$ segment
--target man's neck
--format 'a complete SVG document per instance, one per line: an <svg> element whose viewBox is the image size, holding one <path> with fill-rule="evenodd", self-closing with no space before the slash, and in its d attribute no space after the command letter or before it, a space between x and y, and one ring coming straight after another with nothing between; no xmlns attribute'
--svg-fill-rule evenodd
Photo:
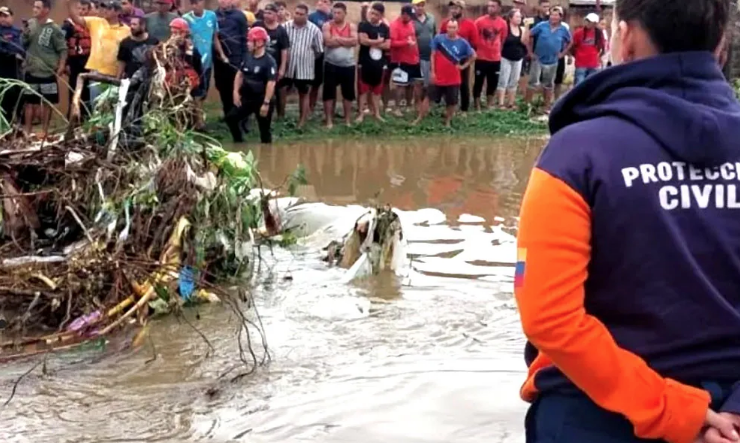
<svg viewBox="0 0 740 443"><path fill-rule="evenodd" d="M265 51L266 52L264 47L257 49L254 50L253 55L254 58L259 58L265 55Z"/></svg>
<svg viewBox="0 0 740 443"><path fill-rule="evenodd" d="M47 23L48 19L49 21L49 17L48 15L46 16L39 16L37 19L37 23L41 25Z"/></svg>
<svg viewBox="0 0 740 443"><path fill-rule="evenodd" d="M108 18L107 21L110 24L108 25L116 26L120 24L120 22L117 16L114 18Z"/></svg>
<svg viewBox="0 0 740 443"><path fill-rule="evenodd" d="M418 12L416 15L417 19L421 21L427 20L426 19L427 17L425 12Z"/></svg>
<svg viewBox="0 0 740 443"><path fill-rule="evenodd" d="M345 27L346 23L346 21L343 21L339 22L335 21L333 22L336 28L341 28Z"/></svg>
<svg viewBox="0 0 740 443"><path fill-rule="evenodd" d="M148 33L145 32L138 36L132 35L132 39L133 39L137 41L144 41L149 38Z"/></svg>
<svg viewBox="0 0 740 443"><path fill-rule="evenodd" d="M495 20L495 19L499 17L499 14L497 13L495 14L489 14L489 16L490 18Z"/></svg>
<svg viewBox="0 0 740 443"><path fill-rule="evenodd" d="M272 22L270 22L264 21L265 26L269 29L272 30L276 28L280 25L278 21L276 20Z"/></svg>
<svg viewBox="0 0 740 443"><path fill-rule="evenodd" d="M201 11L193 11L194 16L198 17L202 17L204 14L205 10Z"/></svg>

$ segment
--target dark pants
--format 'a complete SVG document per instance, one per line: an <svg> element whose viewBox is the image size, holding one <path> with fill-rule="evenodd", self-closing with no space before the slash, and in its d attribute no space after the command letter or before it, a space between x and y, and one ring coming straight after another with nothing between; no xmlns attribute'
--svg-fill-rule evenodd
<svg viewBox="0 0 740 443"><path fill-rule="evenodd" d="M270 104L267 115L264 117L259 114L263 103L263 99L258 101L253 101L243 102L241 107L237 108L235 107L227 114L226 121L235 143L239 143L243 142L242 128L241 125L253 114L255 115L259 129L261 143L268 144L272 142L271 125L272 114L274 110L274 103Z"/></svg>
<svg viewBox="0 0 740 443"><path fill-rule="evenodd" d="M469 67L461 71L462 81L460 88L460 108L462 112L468 112L470 105L470 67Z"/></svg>
<svg viewBox="0 0 740 443"><path fill-rule="evenodd" d="M500 61L497 62L481 60L477 60L475 63L475 75L473 91L473 99L480 99L482 93L484 81L486 82L486 96L494 96L498 83L501 65Z"/></svg>
<svg viewBox="0 0 740 443"><path fill-rule="evenodd" d="M546 394L532 404L525 418L526 437L526 443L660 443L656 440L646 440L635 437L633 425L622 415L606 411L598 406L586 396L582 394L567 395L563 394Z"/></svg>
<svg viewBox="0 0 740 443"><path fill-rule="evenodd" d="M234 107L233 100L233 93L234 81L237 71L235 67L228 63L225 63L216 58L214 60L214 83L219 93L222 105L224 116L227 117Z"/></svg>

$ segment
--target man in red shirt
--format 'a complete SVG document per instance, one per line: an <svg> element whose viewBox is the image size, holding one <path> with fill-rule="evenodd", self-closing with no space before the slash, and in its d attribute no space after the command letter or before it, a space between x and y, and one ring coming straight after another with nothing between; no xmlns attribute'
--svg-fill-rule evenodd
<svg viewBox="0 0 740 443"><path fill-rule="evenodd" d="M464 0L451 0L448 4L450 11L451 17L443 21L440 28L441 33L446 33L449 21L454 19L458 24L458 31L457 35L461 38L466 40L474 50L478 48L478 32L476 27L474 21L463 17L465 9L465 4ZM470 101L470 70L468 66L464 71L461 72L462 78L462 82L460 86L460 106L463 113L469 111Z"/></svg>
<svg viewBox="0 0 740 443"><path fill-rule="evenodd" d="M601 63L600 58L605 49L605 40L602 31L598 28L599 16L594 13L589 13L585 18L585 27L577 29L573 36L573 44L572 48L575 59L575 84L577 85L587 78L600 70Z"/></svg>
<svg viewBox="0 0 740 443"><path fill-rule="evenodd" d="M484 80L486 83L487 108L491 108L495 104L494 96L498 83L501 61L503 44L508 34L507 22L500 16L501 10L501 0L488 0L487 15L483 15L474 22L478 32L477 58L475 64L475 78L473 90L473 97L476 110L481 110L481 96Z"/></svg>
<svg viewBox="0 0 740 443"><path fill-rule="evenodd" d="M458 36L459 25L457 21L449 20L446 27L446 34L438 34L432 41L432 50L430 74L432 99L437 103L444 98L446 107L445 118L445 126L450 127L452 118L455 112L460 86L463 82L462 74L466 71L476 58L476 53L465 39ZM420 109L419 115L414 124L419 123L427 113L429 105L429 100L425 99Z"/></svg>
<svg viewBox="0 0 740 443"><path fill-rule="evenodd" d="M414 8L410 5L404 5L401 9L401 15L390 24L390 41L391 79L395 86L395 98L396 108L395 115L399 117L403 116L400 104L408 88L413 88L416 97L422 96L423 78L421 72L419 50L416 38L416 32L412 20L414 16Z"/></svg>

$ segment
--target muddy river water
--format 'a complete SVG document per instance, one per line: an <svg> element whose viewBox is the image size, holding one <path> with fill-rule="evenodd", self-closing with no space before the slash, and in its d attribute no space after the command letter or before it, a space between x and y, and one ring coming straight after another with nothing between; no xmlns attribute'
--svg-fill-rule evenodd
<svg viewBox="0 0 740 443"><path fill-rule="evenodd" d="M149 340L138 349L119 353L109 349L76 351L49 359L45 376L40 368L22 380L10 405L0 408L0 441L7 442L345 442L349 443L522 442L525 406L516 392L524 378L523 339L511 295L518 207L532 166L543 144L543 140L430 138L400 141L327 141L254 148L266 181L277 184L299 164L305 165L310 183L298 190L304 197L338 205L387 203L399 208L412 227L405 233L413 270L405 280L383 275L350 285L340 282L341 270L327 269L317 248L301 247L267 256L255 281L255 296L266 330L272 362L234 384L216 378L236 362L233 316L218 304L188 312L190 320L208 337L215 351L207 357L209 348L194 330L169 317L152 325ZM14 381L34 364L32 360L0 367L0 404L9 396Z"/></svg>

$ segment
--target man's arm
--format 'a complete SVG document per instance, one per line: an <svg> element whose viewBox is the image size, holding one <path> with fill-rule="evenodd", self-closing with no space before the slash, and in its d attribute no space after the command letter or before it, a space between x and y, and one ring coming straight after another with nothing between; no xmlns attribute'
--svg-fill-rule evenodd
<svg viewBox="0 0 740 443"><path fill-rule="evenodd" d="M580 150L572 148L587 131L566 128L552 137L531 175L522 204L517 244L518 252L515 293L525 336L540 353L530 367L528 379L522 389L522 397L530 401L536 394L535 375L542 367L555 366L571 381L600 407L624 416L633 424L635 435L640 438L665 440L671 443L692 443L697 436L707 416L710 397L707 392L664 378L649 367L643 359L618 345L605 325L585 310L585 286L591 254L591 207L584 196L587 191L579 178L578 158L584 156Z"/></svg>
<svg viewBox="0 0 740 443"><path fill-rule="evenodd" d="M234 80L232 94L232 99L234 103L237 107L241 107L241 100L240 91L241 85L243 81L243 74L241 70L242 69L238 69Z"/></svg>
<svg viewBox="0 0 740 443"><path fill-rule="evenodd" d="M355 24L350 23L350 36L346 37L335 37L338 42L340 46L347 47L353 47L357 46L358 42L357 28Z"/></svg>
<svg viewBox="0 0 740 443"><path fill-rule="evenodd" d="M399 48L408 47L409 43L407 39L402 39L399 30L395 27L390 27L390 38L391 42L390 44L390 48Z"/></svg>
<svg viewBox="0 0 740 443"><path fill-rule="evenodd" d="M477 57L475 50L473 50L471 46L470 49L470 55L465 62L461 65L459 69L463 70L467 68L474 62Z"/></svg>
<svg viewBox="0 0 740 443"><path fill-rule="evenodd" d="M68 50L64 33L61 28L57 28L54 37L54 43L55 49L59 54L60 56L58 64L56 68L57 76L62 76L64 73L66 67L66 63L68 55Z"/></svg>
<svg viewBox="0 0 740 443"><path fill-rule="evenodd" d="M219 34L217 30L214 30L213 41L214 48L216 53L221 61L228 64L228 58L224 52L223 47L221 43Z"/></svg>
<svg viewBox="0 0 740 443"><path fill-rule="evenodd" d="M331 34L331 30L329 22L326 22L322 27L323 40L326 47L331 48L341 46L337 38Z"/></svg>

